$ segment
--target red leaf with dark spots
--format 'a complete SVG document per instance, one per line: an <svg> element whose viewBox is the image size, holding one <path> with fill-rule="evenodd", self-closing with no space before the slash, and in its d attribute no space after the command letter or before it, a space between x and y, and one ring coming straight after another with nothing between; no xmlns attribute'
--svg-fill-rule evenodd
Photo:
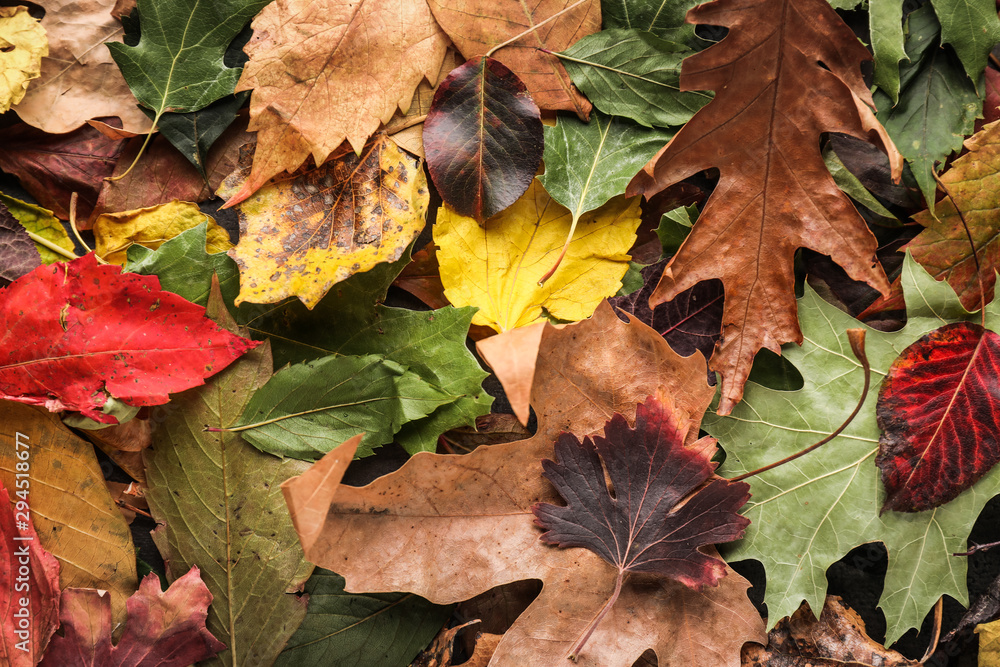
<svg viewBox="0 0 1000 667"><path fill-rule="evenodd" d="M605 427L605 437L586 438L582 443L573 434L563 433L554 444L558 463L543 459L544 474L569 504L565 508L541 502L532 507L537 524L548 530L540 538L563 547L582 547L592 550L621 571L653 573L675 579L694 589L717 585L725 573L725 562L701 553L698 548L739 539L750 521L736 513L749 498L749 484L719 479L706 483L716 467L709 458L716 441L707 437L685 448L684 435L673 413L653 397L637 407L636 427L632 430L623 416L616 413ZM602 460L614 490L613 496L607 485Z"/></svg>
<svg viewBox="0 0 1000 667"><path fill-rule="evenodd" d="M877 420L882 432L877 462L888 495L881 511L915 512L937 507L953 499L985 475L1000 459L1000 336L976 324L954 323L939 328L911 344L892 364L880 390L877 406Z"/></svg>
<svg viewBox="0 0 1000 667"><path fill-rule="evenodd" d="M525 192L535 175L543 154L543 135L539 109L518 77L499 61L486 57L476 57L451 72L436 91L423 128L423 143L430 175L443 200L457 212L481 222L512 204Z"/></svg>
<svg viewBox="0 0 1000 667"><path fill-rule="evenodd" d="M115 423L115 419L98 411L109 395L135 406L166 404L169 394L197 386L257 344L222 329L205 317L205 309L172 293L161 291L157 277L123 273L117 265L98 265L93 253L71 262L39 267L0 291L0 398L44 406L53 411L64 409L75 410L102 423Z"/></svg>

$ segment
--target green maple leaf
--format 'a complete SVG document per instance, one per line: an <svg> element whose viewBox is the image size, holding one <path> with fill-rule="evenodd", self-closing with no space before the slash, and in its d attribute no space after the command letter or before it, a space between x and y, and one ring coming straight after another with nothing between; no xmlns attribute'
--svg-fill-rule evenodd
<svg viewBox="0 0 1000 667"><path fill-rule="evenodd" d="M867 351L872 367L872 389L859 415L841 435L811 454L750 479L752 498L743 511L752 521L744 539L724 552L728 560L756 559L765 565L770 626L794 612L805 599L815 611L822 609L827 587L826 568L858 545L881 541L888 549L889 563L880 604L887 620L887 646L910 628L917 627L938 598L946 594L967 605L966 560L950 554L965 550L965 540L985 503L1000 492L1000 466L953 501L933 510L912 514L889 512L879 515L885 495L875 463L880 433L875 416L878 388L891 363L907 346L926 333L946 323L977 318L964 310L949 285L937 282L907 254L902 276L908 316L907 326L895 333L867 331ZM781 352L801 373L805 383L800 391L774 391L749 382L743 400L728 418L707 414L702 427L718 439L728 455L719 473L728 478L793 454L834 431L854 408L863 383L862 367L851 353L845 332L859 323L824 300L808 287L798 303L803 346L786 345ZM1000 328L1000 308L995 301L987 307L987 327Z"/></svg>
<svg viewBox="0 0 1000 667"><path fill-rule="evenodd" d="M941 38L943 43L952 45L962 63L968 78L975 82L980 82L991 50L1000 40L1000 23L995 2L991 0L932 0L932 5L941 25ZM978 90L983 91L981 82Z"/></svg>

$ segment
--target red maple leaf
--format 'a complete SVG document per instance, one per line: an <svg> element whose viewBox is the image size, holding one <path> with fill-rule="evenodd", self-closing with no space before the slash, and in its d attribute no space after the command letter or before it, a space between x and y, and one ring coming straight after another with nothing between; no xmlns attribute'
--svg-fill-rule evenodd
<svg viewBox="0 0 1000 667"><path fill-rule="evenodd" d="M115 423L116 419L99 411L109 394L135 407L168 403L168 394L197 386L258 344L223 330L205 316L205 309L169 292L161 291L157 277L123 273L117 265L99 265L92 253L71 262L39 267L0 291L0 398L46 407L50 410L73 409L101 423Z"/></svg>

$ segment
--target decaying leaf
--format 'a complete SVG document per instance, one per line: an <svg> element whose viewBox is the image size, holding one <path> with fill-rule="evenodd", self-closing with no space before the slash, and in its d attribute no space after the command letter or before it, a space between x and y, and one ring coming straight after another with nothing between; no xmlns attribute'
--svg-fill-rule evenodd
<svg viewBox="0 0 1000 667"><path fill-rule="evenodd" d="M651 390L658 389L677 401L677 416L695 437L699 418L713 393L704 380L700 354L682 360L658 334L639 322L622 323L606 304L590 319L562 329L547 327L543 334L532 396L539 427L532 439L480 448L465 456L419 453L399 470L360 489L338 484L360 438L348 441L283 488L308 559L335 567L347 579L347 591L408 590L439 603L461 601L505 583L526 579L542 579L543 591L504 636L493 658L494 664L550 666L561 662L569 646L610 596L618 573L598 556L585 549L557 549L541 541L530 510L535 502L559 502L555 491L542 476L541 459L552 456L555 435L568 428L580 436L595 432L616 412L630 415ZM624 583L619 601L593 635L578 664L605 667L629 667L650 646L656 650L662 663L739 665L739 650L745 640L763 641L760 619L746 598L746 582L731 570L719 586L698 592L676 582L636 575Z"/></svg>
<svg viewBox="0 0 1000 667"><path fill-rule="evenodd" d="M124 632L116 645L112 645L112 622L110 604L103 590L68 588L62 594L60 616L63 634L54 638L41 667L130 667L134 665L147 665L159 667L187 667L193 663L212 658L226 647L205 628L207 609L213 598L202 581L197 567L192 567L188 573L174 581L165 592L161 591L159 578L152 573L143 578L138 590L127 600L128 618Z"/></svg>
<svg viewBox="0 0 1000 667"><path fill-rule="evenodd" d="M11 444L0 448L0 482L9 489L17 489L18 474L24 474L24 459L18 457L17 450L29 452L30 500L31 516L41 544L60 561L59 587L94 587L108 591L115 624L125 620L125 601L135 590L137 583L135 552L129 528L106 488L99 463L91 445L77 437L62 424L57 416L36 408L9 401L0 401L0 441ZM26 444L27 448L17 447L16 442Z"/></svg>
<svg viewBox="0 0 1000 667"><path fill-rule="evenodd" d="M206 250L210 253L224 252L233 247L228 233L194 203L175 200L168 203L155 205L151 207L114 213L103 213L95 220L93 228L96 244L95 253L107 262L123 266L126 262L127 250L133 245L137 244L154 250L180 233L206 223Z"/></svg>
<svg viewBox="0 0 1000 667"><path fill-rule="evenodd" d="M120 40L123 33L122 25L111 13L116 0L46 0L46 11L41 23L48 36L49 54L42 62L40 79L32 83L25 97L14 109L22 120L48 133L59 134L69 132L83 125L88 119L115 116L121 119L124 129L138 133L146 133L151 126L150 120L137 108L135 99L104 43Z"/></svg>
<svg viewBox="0 0 1000 667"><path fill-rule="evenodd" d="M493 371L504 388L504 392L514 413L522 425L527 425L529 418L531 390L534 376L538 351L545 325L544 321L512 329L478 341L476 347L480 355Z"/></svg>
<svg viewBox="0 0 1000 667"><path fill-rule="evenodd" d="M461 64L461 59L453 47L448 47L437 77L429 77L421 81L418 85L409 108L405 113L398 111L386 125L385 130L399 147L419 157L424 157L423 138L423 121L430 110L436 89L452 70Z"/></svg>
<svg viewBox="0 0 1000 667"><path fill-rule="evenodd" d="M446 297L456 306L474 305L480 309L472 320L474 324L489 326L501 332L543 320L546 314L558 319L576 321L589 316L603 298L615 294L628 267L628 251L634 242L639 222L639 203L637 199L616 198L600 208L582 217L558 271L541 287L537 282L553 265L566 239L572 224L572 213L555 202L536 180L516 203L481 226L474 219L461 216L446 206L441 208L433 231Z"/></svg>
<svg viewBox="0 0 1000 667"><path fill-rule="evenodd" d="M387 0L364 0L353 6L334 0L280 0L267 6L253 21L254 36L244 49L250 57L236 90L252 90L250 130L258 132L258 144L251 173L239 191L230 196L229 205L242 201L275 175L300 168L310 154L319 166L346 140L358 153L381 123L389 122L398 107L405 113L420 80L436 78L447 47L447 40L423 0L400 3Z"/></svg>
<svg viewBox="0 0 1000 667"><path fill-rule="evenodd" d="M71 254L75 253L75 247L65 228L50 210L24 202L15 198L0 193L0 201L21 225L24 229L41 237L52 244L66 250L65 254L61 254L40 243L35 242L35 246L44 265L67 260L66 254Z"/></svg>
<svg viewBox="0 0 1000 667"><path fill-rule="evenodd" d="M975 631L979 638L979 658L978 667L996 667L1000 666L1000 620L996 620L991 622L982 624L976 626Z"/></svg>
<svg viewBox="0 0 1000 667"><path fill-rule="evenodd" d="M496 51L493 55L523 80L536 103L545 109L574 111L584 120L591 110L590 102L573 87L570 79L557 57L539 50L561 51L583 37L600 29L601 9L598 0L587 0L575 7L570 7L578 0L543 0L529 4L512 0L429 0L429 4L438 22L464 56L469 59L484 55L492 48L524 33L520 39ZM562 10L566 12L544 24L540 24Z"/></svg>
<svg viewBox="0 0 1000 667"><path fill-rule="evenodd" d="M840 191L824 165L819 147L820 133L834 131L866 139L869 129L880 129L869 107L875 106L861 76L860 64L871 56L825 0L771 0L761 3L738 0L717 0L689 11L688 22L729 27L728 36L717 44L684 60L680 85L683 90L716 89L716 95L633 180L626 193L652 195L698 171L718 166L721 178L693 230L667 267L649 303L666 302L702 280L721 278L726 291L722 342L711 359L711 367L723 375L720 413L727 414L740 399L754 355L763 347L777 353L782 343L802 340L796 317L792 267L794 251L805 246L831 256L852 277L885 292L889 284L880 268L872 268L876 242L848 198Z"/></svg>
<svg viewBox="0 0 1000 667"><path fill-rule="evenodd" d="M5 286L14 280L28 273L41 264L41 259L38 251L25 229L10 212L4 203L0 200L0 286Z"/></svg>
<svg viewBox="0 0 1000 667"><path fill-rule="evenodd" d="M51 636L58 626L59 594L59 562L52 554L45 550L33 525L30 480L24 476L8 490L0 480L0 534L3 538L0 548L0 661L9 667L33 667L39 663ZM8 441L8 447L23 452L23 461L30 459L30 439L22 434L20 439Z"/></svg>
<svg viewBox="0 0 1000 667"><path fill-rule="evenodd" d="M359 155L346 151L320 167L305 170L261 188L252 197L239 205L240 242L230 253L241 269L241 291L235 302L274 303L295 295L309 308L314 307L333 285L356 273L367 271L379 263L396 261L424 227L429 196L424 172L419 162L401 151L392 140L380 134L365 146ZM241 168L226 179L219 194L229 196L253 177L245 156L241 156Z"/></svg>
<svg viewBox="0 0 1000 667"><path fill-rule="evenodd" d="M534 177L542 158L543 134L539 109L518 77L499 61L488 57L475 57L451 72L438 87L424 124L423 143L431 178L445 203L462 215L475 218L480 223L514 203L526 190Z"/></svg>
<svg viewBox="0 0 1000 667"><path fill-rule="evenodd" d="M12 105L21 101L24 97L30 81L41 76L41 59L48 55L48 42L44 28L29 13L27 7L22 6L12 7L0 7L0 114L8 111Z"/></svg>
<svg viewBox="0 0 1000 667"><path fill-rule="evenodd" d="M204 317L204 309L160 289L156 277L123 274L118 266L98 265L93 253L67 263L40 267L0 290L0 397L57 410L76 410L100 423L115 423L115 419L99 411L109 394L133 406L166 404L168 395L203 383L203 378L217 372L256 344L222 330Z"/></svg>

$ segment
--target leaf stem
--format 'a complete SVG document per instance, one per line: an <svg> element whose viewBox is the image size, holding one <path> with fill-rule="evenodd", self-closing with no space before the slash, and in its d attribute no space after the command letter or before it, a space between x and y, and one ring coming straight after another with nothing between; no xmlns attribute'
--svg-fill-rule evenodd
<svg viewBox="0 0 1000 667"><path fill-rule="evenodd" d="M931 658L936 651L939 643L942 624L943 608L943 595L937 602L934 609L934 633L931 641L923 657L920 659L919 664L923 665Z"/></svg>
<svg viewBox="0 0 1000 667"><path fill-rule="evenodd" d="M588 625L584 631L566 656L566 658L574 662L578 659L580 653L600 622L607 614L618 598L622 587L624 575L624 570L619 569L615 589L608 601Z"/></svg>
<svg viewBox="0 0 1000 667"><path fill-rule="evenodd" d="M573 238L580 217L574 216L571 226L562 250L555 263L539 280L537 284L540 287L544 286L544 283L552 277L560 265L566 254L569 246Z"/></svg>
<svg viewBox="0 0 1000 667"><path fill-rule="evenodd" d="M484 55L488 58L491 57L493 53L500 49L513 43L563 14L582 4L589 0L577 0L577 1L549 17L530 27L524 31L508 40L493 47Z"/></svg>
<svg viewBox="0 0 1000 667"><path fill-rule="evenodd" d="M981 323L984 329L986 328L986 316L985 312L986 302L986 298L980 263L976 246L972 237L970 229L964 216L949 188L944 183L932 168L931 172L938 185L950 200L962 224L971 248L973 258L976 269L976 275L980 292L981 316Z"/></svg>
<svg viewBox="0 0 1000 667"><path fill-rule="evenodd" d="M76 209L78 197L78 193L74 191L71 195L69 210L69 225L77 240L88 253L93 251L84 240L81 235L76 224ZM94 250L94 256L98 263L103 265L109 263L101 257Z"/></svg>
<svg viewBox="0 0 1000 667"><path fill-rule="evenodd" d="M765 472L792 461L805 455L832 440L845 430L848 425L853 421L860 411L867 397L871 382L871 368L865 350L865 329L848 329L847 332L852 351L861 363L864 373L864 386L858 402L854 410L840 426L826 437L812 445L798 452L778 461L730 479L731 482L740 481L752 476Z"/></svg>
<svg viewBox="0 0 1000 667"><path fill-rule="evenodd" d="M79 256L72 252L52 242L29 230L25 230L32 241L46 248L71 260L80 258Z"/></svg>
<svg viewBox="0 0 1000 667"><path fill-rule="evenodd" d="M156 131L157 124L163 113L162 108L156 115L153 120L152 126L147 134L145 139L133 161L124 173L117 176L107 177L103 180L110 182L114 182L125 178L134 168L144 153L153 135Z"/></svg>

